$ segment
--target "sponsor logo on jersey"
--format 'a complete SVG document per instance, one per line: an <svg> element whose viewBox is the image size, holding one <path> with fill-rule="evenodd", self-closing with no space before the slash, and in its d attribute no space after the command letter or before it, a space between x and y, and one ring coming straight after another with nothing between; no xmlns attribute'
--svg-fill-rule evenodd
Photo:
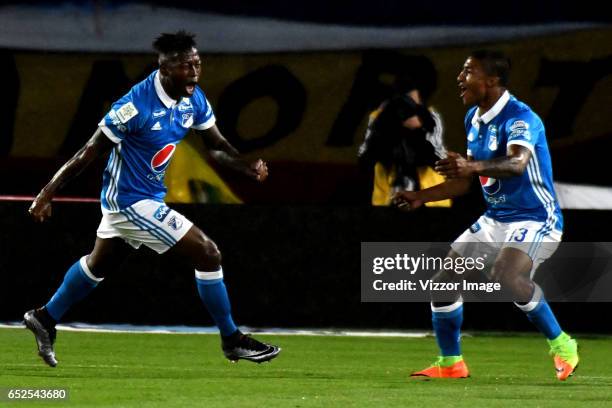
<svg viewBox="0 0 612 408"><path fill-rule="evenodd" d="M187 113L183 113L181 116L181 125L185 128L190 128L193 124L194 120L193 119L193 113L191 112Z"/></svg>
<svg viewBox="0 0 612 408"><path fill-rule="evenodd" d="M470 131L468 135L467 139L469 142L473 142L475 139L476 138L473 132Z"/></svg>
<svg viewBox="0 0 612 408"><path fill-rule="evenodd" d="M176 144L167 144L155 154L152 157L150 165L153 172L157 173L161 173L165 171L170 162L170 160L176 149Z"/></svg>
<svg viewBox="0 0 612 408"><path fill-rule="evenodd" d="M530 140L531 136L529 130L524 130L526 129L519 128L511 132L508 138L510 140L515 139L521 137L527 140Z"/></svg>
<svg viewBox="0 0 612 408"><path fill-rule="evenodd" d="M183 225L183 221L182 220L177 218L174 216L173 216L169 219L168 224L171 228L175 230L179 230L182 226Z"/></svg>
<svg viewBox="0 0 612 408"><path fill-rule="evenodd" d="M180 103L179 102L178 109L181 113L182 112L189 110L193 109L192 108L190 99L185 97L185 99L184 97Z"/></svg>
<svg viewBox="0 0 612 408"><path fill-rule="evenodd" d="M160 205L160 207L156 210L154 214L154 218L160 222L163 222L164 220L170 212L170 208L165 205Z"/></svg>
<svg viewBox="0 0 612 408"><path fill-rule="evenodd" d="M504 194L500 195L502 196L496 197L490 196L486 197L486 201L490 204L492 205L496 205L501 204L506 202L506 195Z"/></svg>
<svg viewBox="0 0 612 408"><path fill-rule="evenodd" d="M135 106L132 102L128 102L120 107L120 108L116 110L116 114L120 121L125 124L128 121L139 113Z"/></svg>
<svg viewBox="0 0 612 408"><path fill-rule="evenodd" d="M109 118L113 126L114 126L120 131L124 133L127 131L127 127L121 123L121 122L115 110L111 109L108 114L108 118Z"/></svg>
<svg viewBox="0 0 612 408"><path fill-rule="evenodd" d="M159 118L165 116L167 113L165 109L159 109L161 110L154 111L152 115L153 117L154 118Z"/></svg>
<svg viewBox="0 0 612 408"><path fill-rule="evenodd" d="M492 177L480 176L479 178L483 191L488 195L493 195L500 191L501 187L501 181Z"/></svg>
<svg viewBox="0 0 612 408"><path fill-rule="evenodd" d="M509 139L513 139L515 138L522 137L526 139L526 140L530 140L530 136L529 125L527 122L520 120L516 120L510 127L510 132Z"/></svg>
<svg viewBox="0 0 612 408"><path fill-rule="evenodd" d="M470 232L473 233L477 233L481 228L480 224L477 222L475 223L469 227Z"/></svg>
<svg viewBox="0 0 612 408"><path fill-rule="evenodd" d="M111 120L112 124L116 126L121 123L118 117L117 116L116 111L113 109L111 109L108 114L109 119Z"/></svg>
<svg viewBox="0 0 612 408"><path fill-rule="evenodd" d="M518 120L514 122L513 123L510 127L510 131L512 132L518 129L522 129L525 130L529 129L529 125L527 122L520 120Z"/></svg>

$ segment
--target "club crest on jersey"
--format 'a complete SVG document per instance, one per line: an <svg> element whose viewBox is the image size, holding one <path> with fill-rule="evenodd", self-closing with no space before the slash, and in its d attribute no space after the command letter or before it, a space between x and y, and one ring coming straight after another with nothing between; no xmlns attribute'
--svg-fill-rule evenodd
<svg viewBox="0 0 612 408"><path fill-rule="evenodd" d="M493 195L499 192L501 188L501 181L492 177L480 176L479 178L483 191L488 195Z"/></svg>
<svg viewBox="0 0 612 408"><path fill-rule="evenodd" d="M150 165L152 170L156 173L160 173L165 171L169 164L171 158L174 153L176 148L176 144L168 144L153 155Z"/></svg>
<svg viewBox="0 0 612 408"><path fill-rule="evenodd" d="M190 128L193 124L194 120L193 119L193 113L191 112L181 113L181 125L185 128Z"/></svg>
<svg viewBox="0 0 612 408"><path fill-rule="evenodd" d="M168 224L171 228L175 230L179 230L182 226L183 224L182 220L177 218L174 216L173 216L169 219Z"/></svg>
<svg viewBox="0 0 612 408"><path fill-rule="evenodd" d="M488 147L491 151L495 151L498 147L497 128L495 125L489 125L488 130Z"/></svg>
<svg viewBox="0 0 612 408"><path fill-rule="evenodd" d="M498 146L497 136L496 135L492 135L489 137L488 148L492 151L493 151L497 150Z"/></svg>

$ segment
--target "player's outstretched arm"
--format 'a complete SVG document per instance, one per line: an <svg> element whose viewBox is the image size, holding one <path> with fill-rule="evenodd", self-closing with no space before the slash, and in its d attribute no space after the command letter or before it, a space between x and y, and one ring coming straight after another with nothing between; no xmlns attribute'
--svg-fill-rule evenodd
<svg viewBox="0 0 612 408"><path fill-rule="evenodd" d="M215 124L211 128L204 130L196 130L197 134L201 135L206 146L210 157L218 163L224 166L239 172L256 181L264 181L268 175L268 170L267 165L261 158L252 162L248 162L241 157L239 153L222 135Z"/></svg>
<svg viewBox="0 0 612 408"><path fill-rule="evenodd" d="M450 179L457 178L470 177L474 175L485 176L496 178L507 178L521 175L525 170L531 156L530 150L526 147L516 144L508 145L506 156L496 158L488 160L478 161L466 159L454 152L449 152L447 158L439 161L436 164L435 170Z"/></svg>
<svg viewBox="0 0 612 408"><path fill-rule="evenodd" d="M403 210L413 210L420 207L426 202L443 200L463 195L469 191L472 179L470 176L469 178L458 178L448 179L443 183L437 185L430 188L418 191L402 191L395 193L392 199L393 205Z"/></svg>
<svg viewBox="0 0 612 408"><path fill-rule="evenodd" d="M70 159L57 171L51 180L38 194L29 208L29 212L36 221L41 222L48 218L52 215L51 205L51 201L54 196L64 185L77 176L97 157L104 153L108 152L114 145L102 132L99 127L86 144Z"/></svg>

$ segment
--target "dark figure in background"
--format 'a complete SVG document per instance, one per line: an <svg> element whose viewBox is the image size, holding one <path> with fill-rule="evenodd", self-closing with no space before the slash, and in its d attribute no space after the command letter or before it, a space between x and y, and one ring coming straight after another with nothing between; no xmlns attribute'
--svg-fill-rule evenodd
<svg viewBox="0 0 612 408"><path fill-rule="evenodd" d="M378 109L371 114L364 141L360 147L358 154L360 165L373 172L372 205L390 205L393 194L400 191L414 191L444 182L443 178L432 170L435 162L446 157L446 150L442 141L443 127L440 115L434 109L428 109L424 96L415 83L410 78L400 78L394 86L395 90L394 95L382 103ZM431 206L450 206L450 199L434 203L427 203Z"/></svg>

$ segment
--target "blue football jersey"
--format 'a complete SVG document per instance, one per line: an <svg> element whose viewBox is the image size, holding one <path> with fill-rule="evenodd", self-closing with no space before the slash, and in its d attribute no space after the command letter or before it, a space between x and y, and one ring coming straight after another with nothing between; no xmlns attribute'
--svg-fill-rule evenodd
<svg viewBox="0 0 612 408"><path fill-rule="evenodd" d="M182 98L178 101L174 100L164 91L159 78L159 72L155 71L143 81L137 84L125 95L113 104L110 110L98 125L106 136L116 144L111 153L103 175L103 188L101 194L101 202L104 209L111 212L117 212L143 199L151 199L162 202L167 190L164 184L164 175L177 146L191 128L203 130L212 127L215 123L215 117L210 105L201 89L197 86L191 98Z"/></svg>
<svg viewBox="0 0 612 408"><path fill-rule="evenodd" d="M467 154L477 160L487 160L507 155L507 146L514 144L523 146L530 149L532 156L523 175L500 179L481 176L479 178L487 206L486 215L501 222L511 222L531 220L545 223L542 233L547 234L553 230L561 232L563 227L563 218L557 201L553 183L552 165L542 120L528 106L511 95L506 91L493 107L480 117L475 106L466 114L465 123L468 145Z"/></svg>

